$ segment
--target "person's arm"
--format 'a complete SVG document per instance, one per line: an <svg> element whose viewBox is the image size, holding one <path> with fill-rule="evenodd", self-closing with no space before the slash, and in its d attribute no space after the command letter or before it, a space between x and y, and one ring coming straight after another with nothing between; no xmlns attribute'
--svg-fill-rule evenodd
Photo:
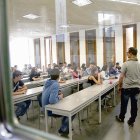
<svg viewBox="0 0 140 140"><path fill-rule="evenodd" d="M17 90L18 91L13 92L13 95L18 95L25 94L27 90L27 86L24 85Z"/></svg>
<svg viewBox="0 0 140 140"><path fill-rule="evenodd" d="M123 84L123 80L127 71L127 66L125 62L122 67L121 72L119 77L118 88L119 93L121 93L122 86Z"/></svg>
<svg viewBox="0 0 140 140"><path fill-rule="evenodd" d="M13 92L12 96L13 94L13 96L18 95L25 94L27 90L24 90L20 91Z"/></svg>
<svg viewBox="0 0 140 140"><path fill-rule="evenodd" d="M101 74L99 72L98 76L98 80L96 80L94 76L89 76L89 79L92 80L97 84L101 84L102 83L101 78Z"/></svg>
<svg viewBox="0 0 140 140"><path fill-rule="evenodd" d="M65 80L61 80L61 79L57 82L62 83L66 83L66 81Z"/></svg>
<svg viewBox="0 0 140 140"><path fill-rule="evenodd" d="M58 83L56 83L52 85L51 90L50 97L49 98L49 102L50 104L54 104L58 102L59 100L63 98L61 94L59 95L58 96L59 92L59 87Z"/></svg>
<svg viewBox="0 0 140 140"><path fill-rule="evenodd" d="M19 81L18 91L17 89L14 93L13 91L13 95L16 95L25 94L27 90L27 86L23 84L25 83L21 82L23 81Z"/></svg>
<svg viewBox="0 0 140 140"><path fill-rule="evenodd" d="M120 94L122 88L123 80L125 76L125 74L123 73L121 73L119 79L118 86L118 90Z"/></svg>
<svg viewBox="0 0 140 140"><path fill-rule="evenodd" d="M74 71L72 72L73 78L78 78L78 74Z"/></svg>
<svg viewBox="0 0 140 140"><path fill-rule="evenodd" d="M20 88L16 91L27 91L27 86L25 85L21 86L23 87L18 87Z"/></svg>
<svg viewBox="0 0 140 140"><path fill-rule="evenodd" d="M40 80L42 78L38 77L39 78L32 77L32 80L35 81Z"/></svg>

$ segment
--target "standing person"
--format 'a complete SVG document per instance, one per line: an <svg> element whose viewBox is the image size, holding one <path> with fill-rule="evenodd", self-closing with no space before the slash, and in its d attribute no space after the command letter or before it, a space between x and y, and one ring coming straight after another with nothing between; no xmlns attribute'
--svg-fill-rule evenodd
<svg viewBox="0 0 140 140"><path fill-rule="evenodd" d="M50 77L51 75L51 78L50 79L46 81L42 94L42 106L44 107L49 104L55 104L61 100L63 99L63 95L61 91L59 89L59 85L58 81L60 72L59 69L52 69ZM69 132L69 128L68 117L63 116L65 117L63 117L59 115L53 114L52 111L48 111L48 116L61 117L62 117L62 123L60 129L58 131L59 133L64 134L68 134Z"/></svg>
<svg viewBox="0 0 140 140"><path fill-rule="evenodd" d="M22 74L20 71L16 70L17 71L13 72L13 93L14 97L16 95L20 95L26 93L27 89L27 85L26 87L22 81L21 82ZM20 119L19 117L24 115L29 107L31 102L31 100L27 100L16 104L14 105L17 106L15 113L17 118Z"/></svg>
<svg viewBox="0 0 140 140"><path fill-rule="evenodd" d="M135 120L137 116L137 109L138 111L137 104L137 98L139 93L140 83L140 63L138 62L137 55L137 49L133 47L130 47L128 50L127 54L128 56L128 60L122 65L121 72L119 80L118 88L120 93L121 93L121 105L120 112L119 116L116 116L116 120L119 122L124 122L125 116L127 109L128 101L130 97L131 100L131 116L128 121L127 120L128 125L133 127Z"/></svg>

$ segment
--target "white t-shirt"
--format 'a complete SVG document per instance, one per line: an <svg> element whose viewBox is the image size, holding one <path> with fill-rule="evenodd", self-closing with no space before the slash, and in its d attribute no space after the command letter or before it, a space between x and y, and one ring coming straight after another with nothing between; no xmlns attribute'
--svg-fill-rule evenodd
<svg viewBox="0 0 140 140"><path fill-rule="evenodd" d="M130 60L126 62L125 62L122 67L121 69L121 73L125 74L125 76L123 80L123 86L121 87L126 88L138 88L136 87L140 88L140 63L137 61Z"/></svg>

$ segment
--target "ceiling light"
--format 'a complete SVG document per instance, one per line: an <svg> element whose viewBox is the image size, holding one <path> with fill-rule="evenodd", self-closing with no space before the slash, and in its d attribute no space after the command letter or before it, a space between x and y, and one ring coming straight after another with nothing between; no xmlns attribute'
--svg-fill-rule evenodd
<svg viewBox="0 0 140 140"><path fill-rule="evenodd" d="M68 28L70 26L68 25L62 25L59 27L64 28Z"/></svg>
<svg viewBox="0 0 140 140"><path fill-rule="evenodd" d="M22 17L25 17L23 18L34 19L39 18L39 16L33 14L29 14Z"/></svg>
<svg viewBox="0 0 140 140"><path fill-rule="evenodd" d="M89 0L75 0L73 1L72 2L72 3L80 7L83 6L93 3Z"/></svg>
<svg viewBox="0 0 140 140"><path fill-rule="evenodd" d="M140 5L140 2L135 2L128 0L110 0L110 1L123 3L129 4Z"/></svg>

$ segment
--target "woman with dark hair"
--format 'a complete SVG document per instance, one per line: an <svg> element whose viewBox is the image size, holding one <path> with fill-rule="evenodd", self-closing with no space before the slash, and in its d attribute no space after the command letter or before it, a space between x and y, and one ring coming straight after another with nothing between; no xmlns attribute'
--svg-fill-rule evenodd
<svg viewBox="0 0 140 140"><path fill-rule="evenodd" d="M95 66L94 65L91 69L91 73L89 77L88 78L88 83L91 83L91 85L96 84L102 84L102 77L100 72L99 74L98 68Z"/></svg>

